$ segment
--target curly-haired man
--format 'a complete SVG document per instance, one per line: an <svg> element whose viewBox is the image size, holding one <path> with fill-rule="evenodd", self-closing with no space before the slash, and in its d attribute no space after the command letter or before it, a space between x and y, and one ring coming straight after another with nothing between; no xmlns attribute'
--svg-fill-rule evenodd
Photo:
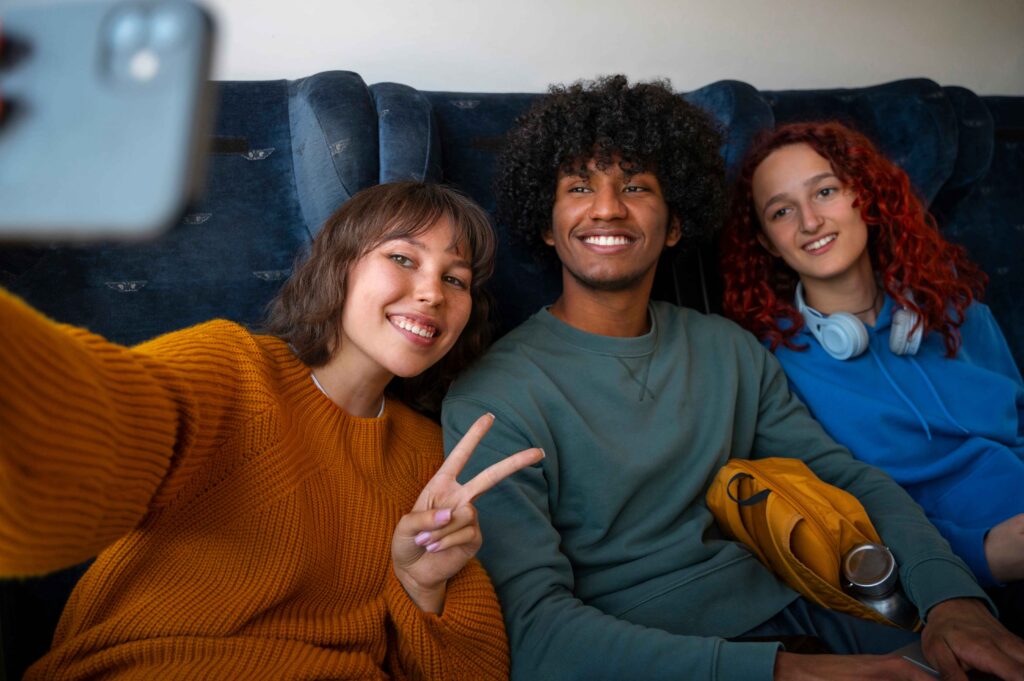
<svg viewBox="0 0 1024 681"><path fill-rule="evenodd" d="M710 118L660 83L630 85L622 75L553 89L513 129L499 176L499 213L512 233L544 257L553 254L561 261L563 289L559 298L503 338L451 388L443 409L446 443L451 448L483 409L497 418L470 465L480 469L508 452L538 445L548 453L543 462L502 483L477 503L487 540L480 553L503 602L516 679L612 679L929 678L900 656L850 658L779 653L779 637L814 635L836 653L885 653L916 640L917 635L818 608L777 580L742 545L722 539L702 498L712 478L729 457L800 456L820 477L859 496L901 563L905 589L926 619L924 649L945 651L935 662L945 673L961 673L959 664L1013 670L1015 662L997 649L1004 633L983 605L985 594L900 487L832 441L791 394L777 362L753 337L724 319L650 300L656 267L663 250L715 230L722 214L724 176L720 136Z"/></svg>

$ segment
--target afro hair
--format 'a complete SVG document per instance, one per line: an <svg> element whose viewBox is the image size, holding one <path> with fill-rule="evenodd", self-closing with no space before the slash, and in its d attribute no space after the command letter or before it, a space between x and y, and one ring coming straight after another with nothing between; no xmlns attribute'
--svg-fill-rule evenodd
<svg viewBox="0 0 1024 681"><path fill-rule="evenodd" d="M614 75L591 81L579 81L567 86L555 85L515 122L498 163L496 195L498 219L508 227L512 241L523 244L540 259L556 257L541 237L551 228L551 215L559 174L581 170L593 159L601 169L617 160L627 172L653 172L657 177L672 217L678 218L683 232L680 244L689 245L711 239L722 223L725 206L725 167L720 151L724 138L712 117L671 90L669 81L630 84L624 75Z"/></svg>

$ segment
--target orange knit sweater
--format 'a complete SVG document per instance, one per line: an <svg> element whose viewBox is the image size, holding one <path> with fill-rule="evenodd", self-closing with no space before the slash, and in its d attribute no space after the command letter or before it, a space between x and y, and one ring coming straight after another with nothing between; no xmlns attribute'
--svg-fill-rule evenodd
<svg viewBox="0 0 1024 681"><path fill-rule="evenodd" d="M391 569L390 543L394 527L443 460L439 427L392 400L380 419L355 418L340 410L312 384L309 371L279 338L253 335L230 321L213 321L126 349L79 329L51 322L0 290L0 576L43 574L100 553L67 602L51 651L28 671L26 679L139 678L264 679L380 678L465 679L507 678L508 650L500 610L488 578L476 560L449 582L444 612L439 616L422 612L407 597Z"/></svg>

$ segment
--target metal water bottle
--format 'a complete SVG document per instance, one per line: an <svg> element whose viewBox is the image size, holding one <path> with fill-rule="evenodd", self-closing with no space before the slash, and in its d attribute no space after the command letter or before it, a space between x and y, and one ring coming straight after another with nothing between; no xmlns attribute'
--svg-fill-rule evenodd
<svg viewBox="0 0 1024 681"><path fill-rule="evenodd" d="M879 544L867 543L855 546L842 559L842 573L844 590L859 601L878 612L896 625L909 630L914 629L919 621L916 607L908 600L899 585L896 561L887 547Z"/></svg>

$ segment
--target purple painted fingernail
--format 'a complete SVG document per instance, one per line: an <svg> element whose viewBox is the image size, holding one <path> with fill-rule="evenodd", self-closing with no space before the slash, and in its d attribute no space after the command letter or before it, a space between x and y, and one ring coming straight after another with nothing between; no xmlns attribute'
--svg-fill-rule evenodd
<svg viewBox="0 0 1024 681"><path fill-rule="evenodd" d="M428 543L430 539L430 532L426 531L423 531L416 536L414 540L415 544L419 546L422 546Z"/></svg>
<svg viewBox="0 0 1024 681"><path fill-rule="evenodd" d="M431 553L436 552L440 549L440 542L435 542L426 546L425 549L426 551Z"/></svg>
<svg viewBox="0 0 1024 681"><path fill-rule="evenodd" d="M441 509L435 513L434 518L436 524L441 525L445 524L450 520L451 516L451 509Z"/></svg>

